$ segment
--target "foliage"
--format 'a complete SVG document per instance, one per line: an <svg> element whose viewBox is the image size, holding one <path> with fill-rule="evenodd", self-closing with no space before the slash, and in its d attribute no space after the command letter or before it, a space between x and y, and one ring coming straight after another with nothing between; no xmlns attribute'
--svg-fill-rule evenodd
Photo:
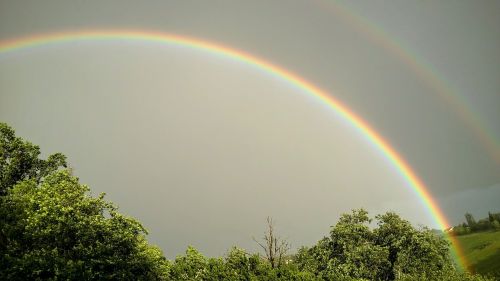
<svg viewBox="0 0 500 281"><path fill-rule="evenodd" d="M297 266L285 264L278 268L273 268L268 261L256 254L249 254L241 249L234 247L226 254L225 258L206 258L193 247L188 247L184 256L178 256L173 263L170 269L170 275L173 280L191 280L195 281L200 280L206 281L227 280L231 281L258 280L266 281L279 280L287 280L308 281L319 280L312 273L298 270Z"/></svg>
<svg viewBox="0 0 500 281"><path fill-rule="evenodd" d="M1 259L3 280L42 279L61 279L80 280L99 279L116 280L120 279L155 280L162 279L167 263L160 250L147 245L144 236L146 232L139 222L118 213L116 207L103 199L104 195L94 198L89 195L89 187L78 184L78 179L70 175L68 171L58 171L49 175L38 185L35 180L25 180L14 186L2 200L4 212L2 214L6 219L4 230L9 239Z"/></svg>
<svg viewBox="0 0 500 281"><path fill-rule="evenodd" d="M48 156L47 160L39 159L40 148L32 143L25 141L21 138L15 136L15 131L6 124L0 122L0 199L18 182L25 179L30 179L38 183L46 176L52 172L62 167L66 167L66 159L64 155L58 153ZM6 222L4 216L0 214L0 253L4 252L8 238L4 231ZM0 210L6 211L4 206L0 205ZM3 204L1 199L0 204Z"/></svg>
<svg viewBox="0 0 500 281"><path fill-rule="evenodd" d="M452 271L445 272L437 272L431 275L422 274L412 275L406 275L402 276L399 280L404 281L494 281L495 279L490 277L486 277L479 275L473 275L469 273L464 272Z"/></svg>
<svg viewBox="0 0 500 281"><path fill-rule="evenodd" d="M18 182L26 179L30 179L38 183L47 175L61 167L66 167L66 160L65 156L59 153L51 155L45 160L39 158L40 152L39 147L28 142L19 137L15 137L15 131L6 124L0 122L0 253L5 253L9 238L5 232L6 228L6 213L11 212L4 205L4 197L11 188Z"/></svg>
<svg viewBox="0 0 500 281"><path fill-rule="evenodd" d="M15 136L15 131L6 124L0 122L0 196L5 195L8 189L12 187L18 182L25 179L31 179L38 183L44 177L61 167L66 167L66 157L60 153L52 154L45 160L39 158L40 152L40 147Z"/></svg>
<svg viewBox="0 0 500 281"><path fill-rule="evenodd" d="M418 275L431 276L441 272L453 271L451 258L448 253L448 243L441 237L436 235L428 229L416 230L409 222L402 219L396 214L391 212L376 216L378 227L372 230L369 226L371 220L364 209L354 210L351 214L343 214L338 223L330 230L330 236L323 239L310 249L301 249L296 257L296 262L300 269L310 271L327 280L334 279L356 278L370 280L392 280L399 279L405 276L414 276Z"/></svg>
<svg viewBox="0 0 500 281"><path fill-rule="evenodd" d="M481 219L476 222L472 214L468 213L465 214L466 222L456 226L448 233L458 236L459 235L464 235L477 232L492 230L500 230L500 213L494 213L488 212L488 217Z"/></svg>
<svg viewBox="0 0 500 281"><path fill-rule="evenodd" d="M492 224L495 221L500 222L500 213L494 213L488 212L488 219Z"/></svg>

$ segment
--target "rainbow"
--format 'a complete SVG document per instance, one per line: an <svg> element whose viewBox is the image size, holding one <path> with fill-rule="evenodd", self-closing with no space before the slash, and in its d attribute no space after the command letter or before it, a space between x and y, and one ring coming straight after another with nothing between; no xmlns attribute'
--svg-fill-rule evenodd
<svg viewBox="0 0 500 281"><path fill-rule="evenodd" d="M441 228L445 229L450 226L446 218L422 181L398 152L364 120L339 101L327 93L301 77L269 62L244 52L214 43L198 39L172 34L157 32L134 30L102 30L92 31L77 31L41 34L0 41L0 55L23 49L32 48L43 45L48 45L79 41L118 40L156 42L164 45L185 47L223 56L256 68L276 77L300 89L333 111L346 122L352 125L370 143L377 148L405 180L425 206L427 210ZM467 268L467 263L457 240L450 236L448 238L452 245L452 250L462 268Z"/></svg>
<svg viewBox="0 0 500 281"><path fill-rule="evenodd" d="M500 141L486 127L485 122L467 106L465 101L444 79L430 62L419 56L394 38L390 36L381 28L360 15L341 1L315 1L325 10L331 12L361 34L365 36L372 42L380 46L401 61L435 93L454 110L458 117L478 140L487 151L489 155L495 163L500 164Z"/></svg>

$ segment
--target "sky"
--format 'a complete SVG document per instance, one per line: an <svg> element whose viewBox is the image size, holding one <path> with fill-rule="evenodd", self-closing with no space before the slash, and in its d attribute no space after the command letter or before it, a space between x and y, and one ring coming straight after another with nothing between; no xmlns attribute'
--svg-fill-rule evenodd
<svg viewBox="0 0 500 281"><path fill-rule="evenodd" d="M297 87L262 70L220 55L183 47L147 42L109 40L77 42L50 45L0 54L0 120L14 127L18 135L40 145L44 156L58 151L67 155L75 174L97 194L103 192L126 214L139 219L149 231L149 240L161 247L170 259L183 252L191 244L209 256L221 255L234 244L256 252L259 248L251 238L262 236L267 216L272 216L280 233L295 246L311 245L326 235L341 214L363 206L373 215L390 210L396 211L416 225L438 226L426 207L397 170L372 143L334 112ZM499 159L500 121L500 4L496 1L344 1L13 1L0 0L0 42L14 38L51 32L113 29L155 31L192 37L246 52L298 75L335 97L368 123L396 149L423 181L451 224L462 222L464 212L470 212L478 218L485 217L488 211L500 212L500 164Z"/></svg>

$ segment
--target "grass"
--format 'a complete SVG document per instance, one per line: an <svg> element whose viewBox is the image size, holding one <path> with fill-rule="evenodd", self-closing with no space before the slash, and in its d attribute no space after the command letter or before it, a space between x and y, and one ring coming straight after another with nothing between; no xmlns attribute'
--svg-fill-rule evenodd
<svg viewBox="0 0 500 281"><path fill-rule="evenodd" d="M500 281L500 231L486 231L484 232L474 233L457 237L457 238L463 249L463 251L472 271L479 274L495 276Z"/></svg>

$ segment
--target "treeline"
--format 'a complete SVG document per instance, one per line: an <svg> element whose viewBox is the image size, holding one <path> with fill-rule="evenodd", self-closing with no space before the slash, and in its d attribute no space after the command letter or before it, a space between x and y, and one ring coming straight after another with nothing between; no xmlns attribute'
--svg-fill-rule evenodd
<svg viewBox="0 0 500 281"><path fill-rule="evenodd" d="M67 167L66 158L61 154L50 155L47 159L41 159L39 147L15 136L14 129L0 122L0 280L183 280L188 281L207 280L390 280L491 280L484 277L462 273L456 269L449 255L449 243L442 237L425 228L417 229L393 212L376 216L377 228L369 228L372 218L362 209L341 216L337 224L332 227L330 233L311 247L303 247L294 255L287 254L289 245L268 231L262 244L264 250L272 250L263 255L249 253L242 249L233 248L222 258L207 258L190 246L184 255L168 261L159 248L148 243L146 239L147 232L137 220L120 214L116 206L104 199L104 195L92 196L89 187L82 185Z"/></svg>
<svg viewBox="0 0 500 281"><path fill-rule="evenodd" d="M478 221L475 220L472 214L466 212L465 217L466 221L459 225L455 226L447 232L453 235L465 235L467 234L491 230L496 231L500 231L500 213L496 213L488 212L488 217L481 219Z"/></svg>

